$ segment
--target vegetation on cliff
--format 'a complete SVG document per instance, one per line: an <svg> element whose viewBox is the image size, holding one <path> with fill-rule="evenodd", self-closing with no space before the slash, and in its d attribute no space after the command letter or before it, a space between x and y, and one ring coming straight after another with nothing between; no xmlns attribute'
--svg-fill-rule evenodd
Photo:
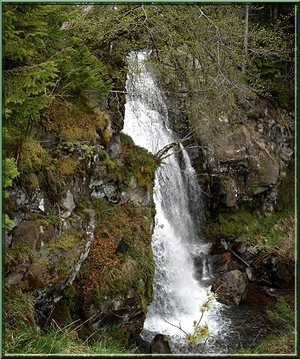
<svg viewBox="0 0 300 359"><path fill-rule="evenodd" d="M83 37L77 36L72 29L74 21L84 14L83 7L73 5L5 4L4 9L4 33L5 49L4 62L5 84L4 154L5 174L5 233L11 238L11 230L17 225L11 219L17 217L25 227L20 232L19 243L7 243L5 254L5 275L13 280L6 280L4 315L6 324L5 352L52 353L68 350L80 353L105 353L108 341L116 336L101 337L97 348L61 348L58 343L68 346L69 332L50 326L41 309L37 309L37 290L42 292L48 287L58 287L69 281L89 245L89 236L94 239L89 258L81 268L80 280L86 297L81 306L89 305L109 296L113 302L115 295L128 296L132 292L131 304L143 319L151 298L154 267L150 243L153 212L151 198L151 188L158 163L146 150L139 148L125 135L120 143L119 154L109 155L109 146L113 133L111 120L105 110L105 98L114 85L115 66L103 62L96 56ZM91 202L89 184L92 173L101 184L102 177L115 186L116 196L121 196L134 179L143 192L149 191L149 208L131 204L118 205L113 197ZM57 309L61 314L59 320L72 328L72 333L78 332L79 328L74 329L72 315L78 318L78 309L74 309L80 291L74 295L71 288L69 293L65 293L70 305L68 310ZM30 210L22 202L22 213L12 192L17 189L22 191L33 200ZM93 215L96 219L95 234L84 233L81 226L93 225ZM130 249L124 254L115 252L121 239ZM74 200L69 188L82 187ZM48 343L55 339L59 346L49 348ZM37 192L43 201L33 205ZM69 209L64 215L61 211L63 202ZM127 339L129 333L128 327L123 334ZM118 71L122 73L122 65L117 65ZM90 331L82 341L87 341ZM102 286L100 293L96 283Z"/></svg>
<svg viewBox="0 0 300 359"><path fill-rule="evenodd" d="M120 158L112 157L108 148L114 135L122 128L122 113L113 118L109 116L112 95L116 102L116 111L120 108L126 75L126 56L131 49L150 49L159 81L167 94L182 94L185 102L178 129L187 133L194 130L195 120L201 115L217 119L221 115L241 116L249 110L253 98L260 96L288 111L293 108L294 72L294 7L289 4L251 5L221 5L96 4L92 5L66 4L7 4L3 6L4 32L4 119L3 123L4 151L4 232L10 234L15 225L12 220L19 204L9 196L9 190L19 186L31 198L40 190L50 203L51 211L46 217L38 212L31 213L25 218L39 228L45 229L43 254L35 258L34 248L24 243L8 246L5 255L5 274L10 275L14 267L21 269L16 275L23 275L23 266L46 268L50 257L74 247L84 237L74 229L62 234L59 204L67 193L69 184L79 178L83 180L90 176L94 159L106 177L116 184L119 193L128 188L133 177L139 187L147 191L153 182L158 160L141 148L137 148L127 136L121 136ZM6 352L52 353L104 353L104 348L81 348L89 338L91 329L81 325L79 330L73 320L78 314L78 300L72 291L76 288L83 299L82 310L117 293L126 293L127 288L133 288L144 316L151 295L154 266L150 249L151 217L155 212L147 213L131 204L117 205L108 199L84 200L85 192L76 202L74 213L64 223L71 227L86 221L86 209L95 210L97 219L94 241L89 256L83 264L75 285L62 299L58 314L63 313L64 326L50 327L47 332L41 332L38 326L34 305L34 292L26 281L10 285L5 294ZM295 226L292 217L293 207L287 216L283 212L257 219L246 212L234 214L221 214L211 230L212 235L241 235L268 241L272 245L288 237L290 246L294 234L289 229ZM285 193L292 185L293 169L282 183L278 196L282 209L286 209L293 201L294 192ZM123 344L127 343L129 329L123 333L119 326L102 338L106 346L113 337ZM73 264L72 260L63 266L58 276L64 279ZM78 333L82 336L75 348L69 338ZM121 239L127 249L120 253L115 251ZM53 340L62 347L52 348ZM71 307L67 310L64 301L69 301Z"/></svg>

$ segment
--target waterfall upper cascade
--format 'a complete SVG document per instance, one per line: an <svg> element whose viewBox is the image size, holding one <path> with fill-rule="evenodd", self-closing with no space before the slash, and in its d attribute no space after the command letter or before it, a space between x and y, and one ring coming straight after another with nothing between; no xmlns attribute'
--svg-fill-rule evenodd
<svg viewBox="0 0 300 359"><path fill-rule="evenodd" d="M195 172L190 162L188 154L182 146L169 151L170 156L164 159L163 163L157 171L154 189L154 197L156 208L155 226L152 241L155 264L155 272L153 294L153 300L149 308L144 327L145 331L153 333L163 333L179 340L183 337L182 332L175 326L179 326L187 332L192 332L194 320L198 320L200 316L199 307L207 298L208 287L199 284L194 275L194 264L192 254L196 251L205 251L207 247L201 240L197 231L198 224L192 214L192 208L201 210L201 189L195 177ZM168 113L165 103L163 94L157 85L147 58L150 54L146 52L131 52L127 59L129 68L126 87L127 95L125 109L124 133L130 135L136 144L155 154L167 145L179 139L168 126ZM213 309L203 318L208 324L210 332L217 332L220 324L212 318ZM180 152L180 158L174 151ZM218 308L218 302L212 306Z"/></svg>

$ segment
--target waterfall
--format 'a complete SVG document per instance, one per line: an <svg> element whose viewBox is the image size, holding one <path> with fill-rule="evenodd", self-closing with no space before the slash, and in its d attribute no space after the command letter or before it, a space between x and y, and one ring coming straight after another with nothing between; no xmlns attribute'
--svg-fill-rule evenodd
<svg viewBox="0 0 300 359"><path fill-rule="evenodd" d="M172 339L173 354L217 354L234 353L238 348L252 346L259 334L266 326L264 317L259 308L244 306L232 307L213 302L209 312L205 313L202 324L207 323L210 334L209 339L192 348L186 345L181 327L185 332L192 333L194 321L200 318L199 306L206 300L213 277L213 272L211 267L210 244L205 242L201 237L198 230L201 226L201 210L202 198L201 191L188 155L183 146L179 145L169 151L170 156L164 159L156 174L154 189L154 198L156 209L155 223L152 241L152 245L155 263L155 270L153 292L153 299L149 307L142 335L147 341L151 341L157 333L166 334ZM126 99L124 127L123 131L130 136L136 144L155 154L166 146L177 141L179 137L168 127L168 112L163 92L159 88L148 60L150 54L146 51L131 52L127 59L128 63L128 72L126 86ZM197 268L193 268L196 260Z"/></svg>
<svg viewBox="0 0 300 359"><path fill-rule="evenodd" d="M186 331L192 332L193 320L198 320L200 316L199 307L207 297L208 288L202 287L195 278L194 273L193 251L202 244L205 249L197 230L200 224L195 222L192 212L200 211L202 202L201 195L201 189L196 179L196 175L185 148L181 145L167 152L171 155L164 159L156 174L154 189L154 197L156 208L155 224L152 242L155 264L155 270L153 294L153 300L149 307L144 327L146 331L153 333L163 333L173 337L177 336L183 337L182 332L175 326L179 326ZM131 136L136 144L145 148L153 154L179 138L168 126L168 113L165 103L164 95L157 84L151 70L151 66L147 60L149 53L145 52L131 52L128 58L128 73L126 87L127 98L126 98L124 127L123 132ZM219 327L211 318L208 323L214 328ZM207 312L207 319L211 316ZM180 156L174 152L180 152Z"/></svg>

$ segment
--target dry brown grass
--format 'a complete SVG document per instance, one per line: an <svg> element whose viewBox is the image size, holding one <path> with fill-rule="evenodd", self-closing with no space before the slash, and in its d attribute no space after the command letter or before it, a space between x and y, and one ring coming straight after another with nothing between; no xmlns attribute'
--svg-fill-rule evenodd
<svg viewBox="0 0 300 359"><path fill-rule="evenodd" d="M283 218L280 219L277 224L278 228L286 234L282 235L278 242L278 247L282 250L287 254L288 259L293 260L295 259L296 243L296 235L295 218L293 214L289 214L287 217Z"/></svg>

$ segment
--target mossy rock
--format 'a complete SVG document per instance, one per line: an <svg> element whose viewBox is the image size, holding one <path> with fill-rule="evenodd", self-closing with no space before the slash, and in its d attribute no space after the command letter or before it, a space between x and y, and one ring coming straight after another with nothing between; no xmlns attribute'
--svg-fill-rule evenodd
<svg viewBox="0 0 300 359"><path fill-rule="evenodd" d="M45 121L45 126L48 131L52 131L59 135L62 141L72 141L76 140L94 142L97 131L98 132L103 134L102 141L105 145L109 142L111 134L109 129L110 121L107 115L98 108L92 108L86 104L83 100L77 99L67 103L58 100L52 103L45 115L46 115L47 121Z"/></svg>

